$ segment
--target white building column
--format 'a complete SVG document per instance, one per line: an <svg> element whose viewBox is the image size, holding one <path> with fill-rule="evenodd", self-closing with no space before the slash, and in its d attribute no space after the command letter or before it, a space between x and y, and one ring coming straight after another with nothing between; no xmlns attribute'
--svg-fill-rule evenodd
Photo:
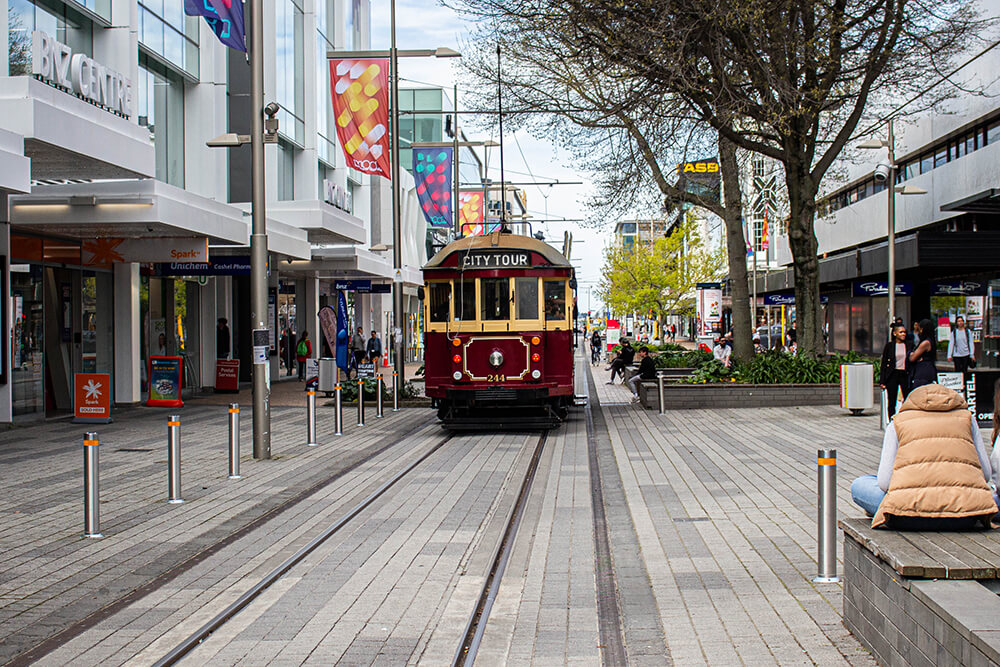
<svg viewBox="0 0 1000 667"><path fill-rule="evenodd" d="M136 404L141 401L141 338L140 331L141 317L139 293L140 289L139 265L135 263L115 263L113 267L114 285L114 368L115 404Z"/></svg>
<svg viewBox="0 0 1000 667"><path fill-rule="evenodd" d="M297 323L300 331L305 330L309 331L311 340L314 341L314 357L321 357L323 334L320 328L318 316L319 304L319 279L315 277L307 277L303 280L296 282L304 288L296 293Z"/></svg>
<svg viewBox="0 0 1000 667"><path fill-rule="evenodd" d="M215 378L216 338L217 319L223 315L216 315L216 305L217 291L215 283L221 279L217 277L209 277L207 283L199 286L199 356L201 364L200 372L202 388L214 387Z"/></svg>

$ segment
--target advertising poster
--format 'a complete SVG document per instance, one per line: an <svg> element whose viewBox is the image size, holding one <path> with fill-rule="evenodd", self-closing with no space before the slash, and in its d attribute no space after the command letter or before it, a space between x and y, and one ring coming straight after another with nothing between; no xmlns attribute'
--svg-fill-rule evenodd
<svg viewBox="0 0 1000 667"><path fill-rule="evenodd" d="M937 373L937 384L951 389L964 396L965 388L964 376L963 373L946 372Z"/></svg>
<svg viewBox="0 0 1000 667"><path fill-rule="evenodd" d="M364 173L377 175L391 180L389 134L389 83L388 78L389 58L370 59L329 59L331 91L337 134L348 166Z"/></svg>
<svg viewBox="0 0 1000 667"><path fill-rule="evenodd" d="M84 373L75 373L74 378L74 423L111 423L111 403L110 374Z"/></svg>
<svg viewBox="0 0 1000 667"><path fill-rule="evenodd" d="M974 414L981 427L991 423L993 418L994 393L995 385L1000 379L1000 369L976 369L970 373L971 377L966 383L966 398L970 412Z"/></svg>
<svg viewBox="0 0 1000 667"><path fill-rule="evenodd" d="M215 393L239 393L239 360L216 359L216 368Z"/></svg>
<svg viewBox="0 0 1000 667"><path fill-rule="evenodd" d="M607 322L606 331L606 342L608 351L612 350L620 342L621 332L620 323L616 320L609 319Z"/></svg>
<svg viewBox="0 0 1000 667"><path fill-rule="evenodd" d="M316 390L318 387L319 365L319 358L307 358L305 362L305 390Z"/></svg>
<svg viewBox="0 0 1000 667"><path fill-rule="evenodd" d="M149 360L148 376L149 380L149 396L145 405L155 407L182 407L181 392L183 366L181 357L151 356Z"/></svg>

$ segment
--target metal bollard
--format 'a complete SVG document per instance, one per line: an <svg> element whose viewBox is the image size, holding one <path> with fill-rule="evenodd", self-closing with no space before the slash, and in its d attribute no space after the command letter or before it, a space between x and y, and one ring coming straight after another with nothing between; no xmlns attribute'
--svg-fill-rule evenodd
<svg viewBox="0 0 1000 667"><path fill-rule="evenodd" d="M836 518L837 514L836 499L836 449L819 449L818 454L818 526L817 530L818 548L818 575L812 581L816 583L838 583L836 556Z"/></svg>
<svg viewBox="0 0 1000 667"><path fill-rule="evenodd" d="M178 504L185 502L181 497L181 453L180 420L179 415L170 415L167 426L168 446L168 487L169 495L167 503Z"/></svg>
<svg viewBox="0 0 1000 667"><path fill-rule="evenodd" d="M392 375L393 391L393 407L392 412L399 412L398 393L399 389L398 384L398 374L395 370Z"/></svg>
<svg viewBox="0 0 1000 667"><path fill-rule="evenodd" d="M84 489L85 511L85 537L94 538L100 538L105 537L100 531L100 513L99 504L100 500L99 485L99 441L97 432L86 432L83 440L84 458Z"/></svg>
<svg viewBox="0 0 1000 667"><path fill-rule="evenodd" d="M662 373L658 373L659 404L659 414L661 415L665 414L665 406L664 383L664 376Z"/></svg>
<svg viewBox="0 0 1000 667"><path fill-rule="evenodd" d="M365 424L364 404L363 389L363 380L359 378L358 381L358 426L364 426Z"/></svg>
<svg viewBox="0 0 1000 667"><path fill-rule="evenodd" d="M317 446L316 437L316 416L315 391L309 390L307 393L307 446Z"/></svg>
<svg viewBox="0 0 1000 667"><path fill-rule="evenodd" d="M240 472L239 447L239 419L240 409L238 403L231 403L228 410L229 414L229 479L237 480L241 478Z"/></svg>
<svg viewBox="0 0 1000 667"><path fill-rule="evenodd" d="M376 377L377 380L376 385L376 392L377 401L376 403L377 409L376 418L384 418L382 390L383 388L382 375L378 374Z"/></svg>
<svg viewBox="0 0 1000 667"><path fill-rule="evenodd" d="M889 422L888 409L888 397L886 389L880 389L880 428L884 432Z"/></svg>
<svg viewBox="0 0 1000 667"><path fill-rule="evenodd" d="M334 435L339 436L343 434L342 391L341 385L339 383L335 385L335 430Z"/></svg>

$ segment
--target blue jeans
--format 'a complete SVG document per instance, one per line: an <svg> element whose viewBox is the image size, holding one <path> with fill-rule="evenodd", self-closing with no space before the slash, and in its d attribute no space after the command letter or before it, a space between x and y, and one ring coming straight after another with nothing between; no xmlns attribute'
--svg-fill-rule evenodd
<svg viewBox="0 0 1000 667"><path fill-rule="evenodd" d="M878 485L876 475L868 475L860 476L852 482L851 489L852 501L865 511L868 516L874 516L885 495Z"/></svg>

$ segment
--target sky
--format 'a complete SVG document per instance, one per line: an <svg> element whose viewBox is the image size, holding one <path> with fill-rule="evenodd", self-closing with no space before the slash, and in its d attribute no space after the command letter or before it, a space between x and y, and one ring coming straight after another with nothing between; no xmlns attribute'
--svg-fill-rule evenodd
<svg viewBox="0 0 1000 667"><path fill-rule="evenodd" d="M566 152L552 143L537 139L526 132L511 133L504 129L504 169L505 181L528 182L549 181L582 182L582 185L525 186L528 210L537 220L554 219L580 220L585 217L584 201L592 188L587 174L574 169ZM470 31L470 25L458 14L434 0L396 0L397 49L419 49L449 47L459 52ZM610 237L615 221L611 221L604 229L585 228L575 222L552 222L534 227L544 232L546 240L561 250L564 231L570 231L574 237L570 260L577 266L578 306L581 312L600 307L596 289L603 260L603 249ZM401 84L423 83L445 87L449 97L457 79L455 67L461 67L458 58L404 59L400 60ZM371 36L373 49L389 48L390 43L390 0L371 0ZM490 179L499 180L499 149L489 149L487 167ZM472 129L464 131L471 142L498 138ZM462 90L460 86L458 107L462 110Z"/></svg>

